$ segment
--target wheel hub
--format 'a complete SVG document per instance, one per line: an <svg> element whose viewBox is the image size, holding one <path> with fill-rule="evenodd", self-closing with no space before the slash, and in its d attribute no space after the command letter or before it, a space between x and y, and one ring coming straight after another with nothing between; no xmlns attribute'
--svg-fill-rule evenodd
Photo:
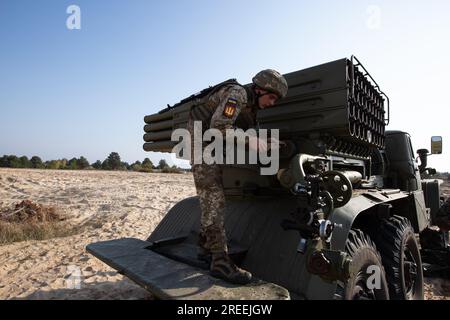
<svg viewBox="0 0 450 320"><path fill-rule="evenodd" d="M404 251L404 255L403 272L405 280L405 286L406 292L409 297L413 297L415 290L415 286L417 279L418 274L417 269L417 264L414 257L409 249L406 247Z"/></svg>

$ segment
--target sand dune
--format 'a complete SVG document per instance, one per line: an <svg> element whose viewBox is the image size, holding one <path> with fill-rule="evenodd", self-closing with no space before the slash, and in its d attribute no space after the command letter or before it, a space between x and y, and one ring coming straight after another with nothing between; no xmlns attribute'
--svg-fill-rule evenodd
<svg viewBox="0 0 450 320"><path fill-rule="evenodd" d="M41 204L56 206L69 218L70 223L82 227L82 232L69 237L38 241L28 241L0 246L0 299L152 299L151 294L133 283L89 254L85 250L86 245L96 241L127 237L146 239L170 208L181 199L196 194L191 174L155 174L119 172L30 170L18 169L0 169L0 206L7 206L28 199ZM448 281L427 278L426 291L426 299L449 299L450 286Z"/></svg>

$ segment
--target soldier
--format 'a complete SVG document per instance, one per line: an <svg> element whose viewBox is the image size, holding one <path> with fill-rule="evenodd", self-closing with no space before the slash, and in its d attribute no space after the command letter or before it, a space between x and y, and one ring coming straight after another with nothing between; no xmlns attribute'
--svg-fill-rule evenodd
<svg viewBox="0 0 450 320"><path fill-rule="evenodd" d="M225 129L241 128L245 130L256 125L256 110L272 107L278 99L282 98L287 94L288 86L284 77L276 71L268 69L260 72L252 79L252 84L243 86L234 81L228 81L213 89L202 103L196 106L191 110L188 127L193 138L193 121L201 121L203 130L214 128L220 130L225 137ZM199 258L210 258L210 275L223 279L232 283L243 284L249 283L252 277L251 273L237 267L229 257L228 252L226 236L224 228L224 218L225 198L222 183L222 168L220 164L193 164L192 168L195 184L201 207L201 224L199 238L199 245L202 251ZM249 140L249 148L255 150L259 149L266 152L268 143L252 136Z"/></svg>

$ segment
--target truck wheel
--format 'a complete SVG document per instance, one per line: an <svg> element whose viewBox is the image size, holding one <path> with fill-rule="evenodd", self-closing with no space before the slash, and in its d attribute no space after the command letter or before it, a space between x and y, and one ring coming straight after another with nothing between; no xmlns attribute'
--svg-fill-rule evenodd
<svg viewBox="0 0 450 320"><path fill-rule="evenodd" d="M406 217L394 216L390 218L383 220L379 231L375 240L377 245L380 250L384 267L385 267L386 275L389 285L389 291L391 299L400 300L424 300L424 289L422 263L419 247L415 235L414 230L410 222Z"/></svg>
<svg viewBox="0 0 450 320"><path fill-rule="evenodd" d="M347 300L389 300L389 292L381 257L374 244L368 235L359 230L355 229L350 231L346 244L346 250L352 260L350 268L350 277L346 283L338 282L336 297Z"/></svg>

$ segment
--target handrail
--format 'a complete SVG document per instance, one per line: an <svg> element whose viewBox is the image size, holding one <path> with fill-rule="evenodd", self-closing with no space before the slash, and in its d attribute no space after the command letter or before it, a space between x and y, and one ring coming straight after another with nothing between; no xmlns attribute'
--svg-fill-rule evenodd
<svg viewBox="0 0 450 320"><path fill-rule="evenodd" d="M381 95L385 97L387 102L387 117L384 118L385 125L388 125L390 121L390 101L388 96L382 91L377 83L367 70L362 64L356 57L357 56L352 55L351 57L352 69L352 75L351 73L352 79L352 94L354 94L354 66L360 66L365 72L364 77L366 75L370 77L370 78L376 86L375 87ZM354 64L354 60L356 60L357 64Z"/></svg>

